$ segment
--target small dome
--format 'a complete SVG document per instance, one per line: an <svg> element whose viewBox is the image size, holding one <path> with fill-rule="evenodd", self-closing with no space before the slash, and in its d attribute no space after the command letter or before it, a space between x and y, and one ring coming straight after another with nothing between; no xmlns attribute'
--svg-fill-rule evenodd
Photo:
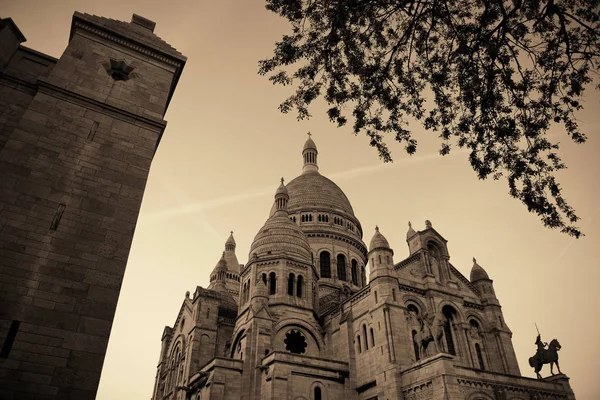
<svg viewBox="0 0 600 400"><path fill-rule="evenodd" d="M475 258L473 258L473 264L474 262L470 275L470 281L473 282L485 279L485 280L489 280L490 279L486 271L477 263Z"/></svg>
<svg viewBox="0 0 600 400"><path fill-rule="evenodd" d="M236 245L236 244L235 240L233 236L233 231L231 231L229 237L225 243L226 247L228 246L226 245L232 245L234 248Z"/></svg>
<svg viewBox="0 0 600 400"><path fill-rule="evenodd" d="M287 189L284 183L284 179L282 177L280 186L277 189L275 195L277 197L279 195L287 196L289 198L288 190Z"/></svg>
<svg viewBox="0 0 600 400"><path fill-rule="evenodd" d="M309 132L309 136L303 147L303 152L309 149L317 151L317 149L316 145L312 139Z"/></svg>
<svg viewBox="0 0 600 400"><path fill-rule="evenodd" d="M412 225L410 221L408 223L409 230L408 228L407 235L407 239L411 238L412 236L416 234L416 232L412 227Z"/></svg>
<svg viewBox="0 0 600 400"><path fill-rule="evenodd" d="M259 257L269 254L277 254L283 253L310 263L311 259L311 248L303 231L295 223L290 220L287 210L287 204L284 203L275 213L271 215L256 235L249 251L249 258L252 259L254 253ZM280 189L285 187L282 182L281 186L277 190L275 197L275 204L281 201L281 194Z"/></svg>
<svg viewBox="0 0 600 400"><path fill-rule="evenodd" d="M354 213L349 201L343 191L332 181L316 172L302 174L290 181L286 186L289 194L288 211L293 212L308 209L312 209L326 211L336 211L344 213L354 218ZM275 207L270 212L274 213Z"/></svg>
<svg viewBox="0 0 600 400"><path fill-rule="evenodd" d="M213 273L219 271L227 271L227 263L225 259L225 252L223 252L222 256L216 265L213 271Z"/></svg>
<svg viewBox="0 0 600 400"><path fill-rule="evenodd" d="M381 248L390 249L389 243L388 242L386 238L379 232L379 227L378 229L377 225L375 229L376 231L370 242L369 251L372 251L376 249Z"/></svg>

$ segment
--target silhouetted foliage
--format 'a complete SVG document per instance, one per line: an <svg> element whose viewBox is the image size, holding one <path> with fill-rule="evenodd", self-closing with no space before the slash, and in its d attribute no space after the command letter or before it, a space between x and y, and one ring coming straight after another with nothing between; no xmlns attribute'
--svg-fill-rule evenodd
<svg viewBox="0 0 600 400"><path fill-rule="evenodd" d="M599 0L267 0L267 8L290 21L293 31L276 44L272 58L260 61L259 74L267 75L274 84L295 84L295 92L279 106L284 114L295 108L299 119L311 117L307 106L321 95L329 105L327 113L331 121L342 127L348 122L347 111L351 110L354 133L365 132L385 163L393 160L384 139L390 137L403 144L409 154L415 153L418 144L407 124L410 119L420 121L426 129L438 132L442 142L440 153L446 156L453 145L470 150L469 161L480 179L506 177L510 190L510 195L522 201L530 212L538 213L544 225L577 237L583 233L573 224L579 219L563 197L554 173L565 167L558 154L559 146L548 139L547 134L552 123L562 124L573 142L582 143L587 139L578 127L574 112L582 108L580 101L592 74L597 74L600 51Z"/></svg>

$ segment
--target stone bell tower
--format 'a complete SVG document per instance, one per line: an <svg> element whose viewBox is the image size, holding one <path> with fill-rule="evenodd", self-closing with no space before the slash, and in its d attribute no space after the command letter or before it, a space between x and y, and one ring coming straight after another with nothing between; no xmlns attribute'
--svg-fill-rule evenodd
<svg viewBox="0 0 600 400"><path fill-rule="evenodd" d="M11 125L2 125L0 213L0 280L3 284L0 311L0 373L4 377L0 389L0 398L6 398L91 399L95 398L113 319L151 162L166 126L163 118L187 59L153 33L156 23L134 14L130 23L76 12L73 17L68 46L58 60L21 46L22 35L0 35L3 52L0 87L8 85L29 99L20 103L22 115Z"/></svg>

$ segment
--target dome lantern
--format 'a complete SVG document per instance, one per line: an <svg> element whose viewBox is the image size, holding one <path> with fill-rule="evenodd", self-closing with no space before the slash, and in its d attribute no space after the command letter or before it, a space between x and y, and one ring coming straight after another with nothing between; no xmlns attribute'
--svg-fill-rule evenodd
<svg viewBox="0 0 600 400"><path fill-rule="evenodd" d="M318 151L316 145L311 137L310 131L308 134L308 138L304 145L302 153L304 162L303 167L303 173L314 172L318 172L318 168L317 159Z"/></svg>

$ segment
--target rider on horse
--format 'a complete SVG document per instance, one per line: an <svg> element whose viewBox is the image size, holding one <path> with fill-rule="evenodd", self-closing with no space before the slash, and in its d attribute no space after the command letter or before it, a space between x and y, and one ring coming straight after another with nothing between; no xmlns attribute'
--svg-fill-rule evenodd
<svg viewBox="0 0 600 400"><path fill-rule="evenodd" d="M538 333L535 344L537 345L537 351L535 357L536 357L541 360L543 359L545 348L547 345L547 343L542 341L541 338L541 337Z"/></svg>

